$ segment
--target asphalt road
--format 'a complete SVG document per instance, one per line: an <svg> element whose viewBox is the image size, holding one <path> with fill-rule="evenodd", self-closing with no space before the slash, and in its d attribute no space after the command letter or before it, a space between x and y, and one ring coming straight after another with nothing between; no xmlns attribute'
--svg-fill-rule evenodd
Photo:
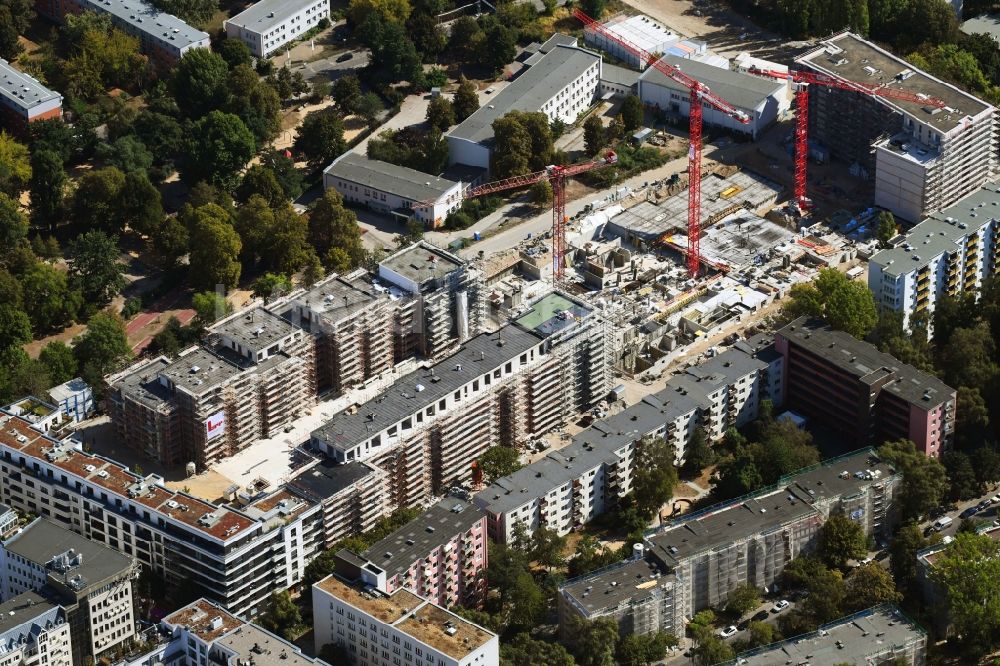
<svg viewBox="0 0 1000 666"><path fill-rule="evenodd" d="M944 515L953 518L952 524L937 532L943 536L955 536L962 521L960 516L962 512L971 507L976 507L981 501L994 497L999 493L995 486L990 491L979 497L969 500L956 503L953 508L944 513L940 516L931 518L921 523L920 527L928 535L934 533L933 526L934 522ZM995 503L971 516L971 519L990 522L1000 519L1000 504Z"/></svg>

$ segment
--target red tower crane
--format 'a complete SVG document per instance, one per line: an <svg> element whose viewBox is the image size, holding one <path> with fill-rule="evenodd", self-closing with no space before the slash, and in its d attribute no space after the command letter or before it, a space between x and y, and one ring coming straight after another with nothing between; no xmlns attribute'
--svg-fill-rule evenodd
<svg viewBox="0 0 1000 666"><path fill-rule="evenodd" d="M553 193L552 221L553 282L557 284L564 278L565 228L566 219L565 208L566 201L565 184L567 179L585 172L615 164L618 156L612 151L608 151L604 156L590 161L564 166L548 166L544 170L491 182L468 189L463 195L463 200L528 186L544 180L551 184ZM432 206L434 202L430 200L415 203L412 208L427 208Z"/></svg>
<svg viewBox="0 0 1000 666"><path fill-rule="evenodd" d="M939 99L881 85L869 84L852 81L821 73L795 70L781 71L751 68L749 73L789 81L795 86L796 121L794 136L795 163L794 168L794 199L800 211L805 212L810 204L806 195L808 150L808 121L809 87L814 85L843 90L879 97L920 104L937 108L945 107L945 103Z"/></svg>
<svg viewBox="0 0 1000 666"><path fill-rule="evenodd" d="M703 103L745 124L749 123L749 116L714 94L705 86L676 67L665 62L660 57L617 35L579 9L573 9L573 15L589 29L618 44L641 60L660 71L666 76L689 90L689 191L687 237L687 264L689 275L696 276L700 267L701 187L702 117Z"/></svg>

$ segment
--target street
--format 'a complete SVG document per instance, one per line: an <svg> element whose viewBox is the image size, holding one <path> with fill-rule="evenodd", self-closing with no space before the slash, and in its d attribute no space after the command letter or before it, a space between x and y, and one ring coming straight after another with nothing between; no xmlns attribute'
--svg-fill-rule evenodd
<svg viewBox="0 0 1000 666"><path fill-rule="evenodd" d="M919 525L927 537L937 532L943 537L954 537L957 532L962 521L961 513L978 505L985 500L989 500L998 495L998 488L994 488L979 497L955 503L954 507L936 517L931 517ZM973 520L985 521L989 523L1000 519L1000 503L993 502L982 511L979 511L968 517ZM938 530L934 528L934 522L944 517L948 517L953 520L950 524Z"/></svg>

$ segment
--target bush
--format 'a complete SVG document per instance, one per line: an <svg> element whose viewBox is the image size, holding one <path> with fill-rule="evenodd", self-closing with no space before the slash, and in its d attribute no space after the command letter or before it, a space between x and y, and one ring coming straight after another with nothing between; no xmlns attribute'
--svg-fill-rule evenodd
<svg viewBox="0 0 1000 666"><path fill-rule="evenodd" d="M331 24L329 19L323 16L318 22L316 26L319 30L324 30L328 28Z"/></svg>
<svg viewBox="0 0 1000 666"><path fill-rule="evenodd" d="M427 84L431 87L440 87L445 86L448 82L448 78L446 72L442 69L436 67L426 74Z"/></svg>
<svg viewBox="0 0 1000 666"><path fill-rule="evenodd" d="M130 297L125 303L121 312L122 319L128 320L137 314L142 311L143 306L142 299L138 297Z"/></svg>

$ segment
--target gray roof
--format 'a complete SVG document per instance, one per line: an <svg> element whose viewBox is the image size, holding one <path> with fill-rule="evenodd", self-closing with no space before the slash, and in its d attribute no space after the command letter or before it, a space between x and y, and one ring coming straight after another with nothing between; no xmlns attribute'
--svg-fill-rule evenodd
<svg viewBox="0 0 1000 666"><path fill-rule="evenodd" d="M781 358L782 354L776 350L774 343L773 335L766 333L759 333L744 340L740 340L733 345L733 349L738 349L747 353L751 354L756 358L764 362L769 364Z"/></svg>
<svg viewBox="0 0 1000 666"><path fill-rule="evenodd" d="M736 107L746 110L755 109L770 97L779 93L785 84L781 82L732 70L727 70L694 60L669 55L661 59L709 87L712 92ZM655 67L648 67L639 78L641 82L665 87L672 90L687 93L689 89L669 78Z"/></svg>
<svg viewBox="0 0 1000 666"><path fill-rule="evenodd" d="M48 390L50 399L56 403L59 403L79 393L90 389L89 385L81 378L78 377L53 387Z"/></svg>
<svg viewBox="0 0 1000 666"><path fill-rule="evenodd" d="M388 389L362 405L352 413L347 410L341 411L320 428L312 432L312 438L323 442L328 446L343 450L352 448L392 425L435 403L460 387L503 365L541 342L539 337L511 323L496 333L484 333L470 339L455 353L429 367L420 368L400 378Z"/></svg>
<svg viewBox="0 0 1000 666"><path fill-rule="evenodd" d="M891 355L880 351L868 342L859 340L847 333L833 329L820 320L810 320L802 316L777 332L789 340L869 385L878 384L888 377L889 381L881 386L881 390L890 392L906 402L926 410L930 410L951 399L955 391L939 379L902 362Z"/></svg>
<svg viewBox="0 0 1000 666"><path fill-rule="evenodd" d="M593 310L582 302L565 294L558 292L551 292L531 304L530 308L516 318L516 323L524 328L532 331L541 337L547 337L571 328L591 314Z"/></svg>
<svg viewBox="0 0 1000 666"><path fill-rule="evenodd" d="M673 583L676 579L671 575L657 562L651 559L631 559L616 566L610 567L594 574L584 576L571 580L559 589L560 594L573 601L591 617L604 611L616 609L622 603L634 604L650 597L656 587L665 583ZM650 581L656 581L657 586L651 586Z"/></svg>
<svg viewBox="0 0 1000 666"><path fill-rule="evenodd" d="M210 332L224 335L238 342L245 349L251 350L255 353L266 349L273 344L300 330L280 316L259 307L247 312L243 312L211 327Z"/></svg>
<svg viewBox="0 0 1000 666"><path fill-rule="evenodd" d="M614 84L634 87L637 84L640 74L639 72L612 64L604 63L602 66L601 80Z"/></svg>
<svg viewBox="0 0 1000 666"><path fill-rule="evenodd" d="M0 516L4 515L10 512L14 511L14 509L8 505L4 503L0 503Z"/></svg>
<svg viewBox="0 0 1000 666"><path fill-rule="evenodd" d="M165 357L159 357L150 362L139 364L134 372L123 376L112 384L123 395L148 406L155 408L170 400L172 396L171 392L159 382L158 377L161 372L170 366L170 361Z"/></svg>
<svg viewBox="0 0 1000 666"><path fill-rule="evenodd" d="M961 31L968 35L977 34L985 34L989 35L995 39L1000 41L1000 14L984 14L964 21L961 25Z"/></svg>
<svg viewBox="0 0 1000 666"><path fill-rule="evenodd" d="M405 573L413 564L460 535L472 529L485 516L480 508L464 500L454 497L447 497L424 512L416 518L379 541L371 545L362 555L386 572L388 578Z"/></svg>
<svg viewBox="0 0 1000 666"><path fill-rule="evenodd" d="M43 518L38 518L15 536L3 543L3 547L9 552L17 554L41 567L46 567L54 557L73 549L75 556L82 556L82 562L66 571L50 568L49 573L59 580L68 579L77 575L81 575L88 585L94 585L114 577L128 573L132 566L134 559L104 545L77 534Z"/></svg>
<svg viewBox="0 0 1000 666"><path fill-rule="evenodd" d="M316 664L326 666L325 662L302 654L299 647L274 635L253 624L248 623L236 628L214 641L216 645L223 646L234 652L242 662L249 663L252 659L254 666L304 666Z"/></svg>
<svg viewBox="0 0 1000 666"><path fill-rule="evenodd" d="M413 202L438 199L456 186L458 182L427 174L407 167L371 159L353 152L347 152L336 159L323 172L330 176L366 187L393 194Z"/></svg>
<svg viewBox="0 0 1000 666"><path fill-rule="evenodd" d="M537 46L537 51L544 53L548 53L560 46L576 47L579 41L573 36L560 33L555 33L543 43Z"/></svg>
<svg viewBox="0 0 1000 666"><path fill-rule="evenodd" d="M160 373L171 381L177 390L184 390L195 395L200 395L213 390L230 380L241 372L240 368L202 347L199 347L180 357L162 369ZM154 379L153 383L160 383Z"/></svg>
<svg viewBox="0 0 1000 666"><path fill-rule="evenodd" d="M40 104L56 99L61 99L61 95L45 87L37 80L31 76L20 71L13 67L5 60L0 57L0 95L8 100L13 105L24 110L28 110Z"/></svg>
<svg viewBox="0 0 1000 666"><path fill-rule="evenodd" d="M452 130L448 136L479 143L493 141L492 122L512 111L537 112L554 94L579 77L590 67L601 61L598 55L579 48L560 45L553 49L483 106Z"/></svg>
<svg viewBox="0 0 1000 666"><path fill-rule="evenodd" d="M795 62L842 79L893 88L940 99L953 111L943 109L939 111L920 103L877 97L876 101L947 133L961 126L967 116L976 116L989 108L988 104L950 84L944 82L916 68L906 61L851 33L845 32L822 42L818 48L797 58ZM910 73L905 79L899 76L904 71Z"/></svg>
<svg viewBox="0 0 1000 666"><path fill-rule="evenodd" d="M743 666L772 666L776 664L829 664L848 663L852 664L887 663L890 656L903 654L904 646L926 643L926 633L921 627L907 617L896 606L880 606L824 625L814 632L739 654L735 660L725 663ZM877 655L882 658L872 660Z"/></svg>
<svg viewBox="0 0 1000 666"><path fill-rule="evenodd" d="M65 612L60 606L53 604L35 592L27 591L0 604L0 656L4 656L11 651L17 650L20 637L30 638L32 642L39 632L40 627L44 628L50 623L54 623L59 619L65 620Z"/></svg>
<svg viewBox="0 0 1000 666"><path fill-rule="evenodd" d="M288 480L287 485L319 501L333 496L353 486L366 477L377 472L374 468L362 462L352 462L344 464L338 464L331 460L324 457L316 464Z"/></svg>
<svg viewBox="0 0 1000 666"><path fill-rule="evenodd" d="M287 19L301 11L316 0L260 0L242 12L227 20L226 24L232 24L254 32L262 34L279 25Z"/></svg>
<svg viewBox="0 0 1000 666"><path fill-rule="evenodd" d="M859 479L857 474L867 471L878 473L879 479L886 479L896 474L895 469L889 464L879 459L876 455L863 451L856 454L835 458L797 472L791 478L787 488L805 501L820 502L850 495L857 491L860 487L867 484L868 479Z"/></svg>
<svg viewBox="0 0 1000 666"><path fill-rule="evenodd" d="M130 25L137 30L154 36L181 50L199 42L208 47L209 34L191 26L179 18L158 10L150 4L141 0L80 0L84 9L90 9L100 12L107 12L123 23Z"/></svg>
<svg viewBox="0 0 1000 666"><path fill-rule="evenodd" d="M377 289L366 271L361 270L345 276L334 276L319 283L295 298L294 301L317 313L321 313L326 321L335 322L347 318L359 311L370 307L378 301L388 299L384 289Z"/></svg>
<svg viewBox="0 0 1000 666"><path fill-rule="evenodd" d="M439 282L449 275L464 267L466 262L453 254L426 242L420 242L409 246L381 261L379 265L421 286L426 285L432 289L437 289Z"/></svg>
<svg viewBox="0 0 1000 666"><path fill-rule="evenodd" d="M882 250L871 257L871 262L881 267L883 273L897 277L923 268L944 253L962 251L966 238L988 224L993 219L1000 218L1000 181L991 181L954 204L935 213L908 231L903 242L893 248Z"/></svg>

